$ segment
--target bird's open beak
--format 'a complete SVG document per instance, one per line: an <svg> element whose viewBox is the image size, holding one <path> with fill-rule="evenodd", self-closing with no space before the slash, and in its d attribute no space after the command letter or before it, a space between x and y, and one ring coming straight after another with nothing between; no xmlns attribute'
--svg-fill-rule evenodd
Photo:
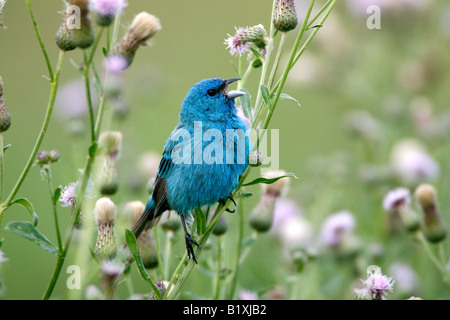
<svg viewBox="0 0 450 320"><path fill-rule="evenodd" d="M244 95L245 93L241 91L235 90L231 90L230 92L226 92L228 85L242 79L236 78L232 78L230 79L225 79L224 82L224 88L222 93L228 98L226 99L233 99L240 96Z"/></svg>

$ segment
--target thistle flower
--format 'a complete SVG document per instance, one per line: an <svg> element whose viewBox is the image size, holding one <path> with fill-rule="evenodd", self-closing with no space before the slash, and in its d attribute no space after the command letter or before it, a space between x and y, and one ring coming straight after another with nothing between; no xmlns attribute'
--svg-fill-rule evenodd
<svg viewBox="0 0 450 320"><path fill-rule="evenodd" d="M420 228L420 222L415 212L410 205L410 191L405 188L398 188L388 192L383 200L383 206L386 211L396 214L398 214L403 224L408 231L415 231Z"/></svg>
<svg viewBox="0 0 450 320"><path fill-rule="evenodd" d="M103 67L106 70L111 74L114 75L120 75L126 70L128 66L128 62L127 59L122 56L108 56L104 61Z"/></svg>
<svg viewBox="0 0 450 320"><path fill-rule="evenodd" d="M115 256L116 252L116 242L114 229L116 214L116 206L108 197L104 197L97 200L94 210L94 214L98 230L95 251L96 256L102 259L109 259Z"/></svg>
<svg viewBox="0 0 450 320"><path fill-rule="evenodd" d="M135 16L135 17L125 36L119 41L116 44L110 51L109 56L116 56L123 57L127 62L127 67L129 67L132 62L136 52L139 47L146 44L146 42L156 34L161 29L161 25L159 20L157 17L146 12L142 12Z"/></svg>
<svg viewBox="0 0 450 320"><path fill-rule="evenodd" d="M241 300L259 300L259 297L257 293L253 291L247 290L241 290L238 295L238 299Z"/></svg>
<svg viewBox="0 0 450 320"><path fill-rule="evenodd" d="M339 246L342 242L344 235L351 233L354 229L355 225L355 221L353 216L350 212L346 211L340 211L329 216L325 221L322 226L320 236L323 243L328 246L335 247Z"/></svg>
<svg viewBox="0 0 450 320"><path fill-rule="evenodd" d="M0 133L5 131L8 130L11 124L11 118L8 109L7 109L3 99L3 83L1 75L0 78Z"/></svg>
<svg viewBox="0 0 450 320"><path fill-rule="evenodd" d="M414 140L408 139L397 142L392 149L391 159L392 167L399 178L406 184L412 185L425 180L432 180L438 177L440 169L439 166L433 158L426 152L424 147L418 142Z"/></svg>
<svg viewBox="0 0 450 320"><path fill-rule="evenodd" d="M251 27L246 27L236 28L236 32L234 36L228 34L228 38L224 42L229 50L231 55L235 55L236 54L240 56L249 51L250 44L253 43L257 48L261 49L265 49L268 42L267 34L262 24Z"/></svg>
<svg viewBox="0 0 450 320"><path fill-rule="evenodd" d="M80 118L86 115L88 111L88 108L86 98L86 91L84 81L76 79L66 83L60 86L57 93L55 101L55 110L60 118L64 120L72 120L75 118ZM95 107L97 104L98 96L95 91L93 86L91 91L92 97L92 101Z"/></svg>
<svg viewBox="0 0 450 320"><path fill-rule="evenodd" d="M380 267L373 265L367 268L367 280L361 280L364 286L363 288L354 289L354 295L356 299L373 300L386 300L386 296L388 291L392 291L395 282L392 277L390 277L383 275Z"/></svg>
<svg viewBox="0 0 450 320"><path fill-rule="evenodd" d="M418 280L417 275L413 268L408 265L401 262L395 262L388 268L389 272L395 280L396 287L397 291L401 291L403 294L408 295L414 294L418 287Z"/></svg>
<svg viewBox="0 0 450 320"><path fill-rule="evenodd" d="M287 32L293 30L297 26L298 20L294 2L294 0L278 0L275 5L275 10L273 20L274 27L278 30L282 32Z"/></svg>
<svg viewBox="0 0 450 320"><path fill-rule="evenodd" d="M424 234L427 239L432 242L439 242L445 239L447 234L447 228L444 221L439 213L437 202L436 190L432 185L426 184L422 184L417 187L414 194L416 199L420 205L424 214Z"/></svg>
<svg viewBox="0 0 450 320"><path fill-rule="evenodd" d="M59 48L64 51L70 51L78 48L85 49L91 46L94 41L94 35L89 17L88 2L87 0L70 0L67 5L65 18L57 32L55 40ZM73 5L79 8L76 11L73 7ZM77 16L79 12L79 17Z"/></svg>
<svg viewBox="0 0 450 320"><path fill-rule="evenodd" d="M103 154L107 156L111 159L115 161L117 160L120 154L120 153L123 137L122 133L118 131L107 131L101 133L99 139L99 144L102 148L103 150Z"/></svg>
<svg viewBox="0 0 450 320"><path fill-rule="evenodd" d="M109 26L113 21L116 15L120 13L128 4L126 0L91 0L90 5L91 3L90 9L95 12L96 16L96 21L98 25L103 26Z"/></svg>
<svg viewBox="0 0 450 320"><path fill-rule="evenodd" d="M64 207L69 207L74 208L76 204L76 189L77 183L73 182L75 183L70 183L69 185L64 187L61 192L59 199L60 202L62 202L61 206Z"/></svg>
<svg viewBox="0 0 450 320"><path fill-rule="evenodd" d="M99 158L100 164L96 176L96 180L100 193L104 195L111 195L117 192L119 186L118 159L120 154L122 138L121 132L115 131L108 131L101 134L99 138L99 144L102 149L102 157Z"/></svg>

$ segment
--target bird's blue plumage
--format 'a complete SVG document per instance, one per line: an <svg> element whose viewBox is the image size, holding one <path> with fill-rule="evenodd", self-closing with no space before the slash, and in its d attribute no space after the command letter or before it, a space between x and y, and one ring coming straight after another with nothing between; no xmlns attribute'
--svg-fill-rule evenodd
<svg viewBox="0 0 450 320"><path fill-rule="evenodd" d="M233 96L226 94L227 85L232 81L216 78L201 80L191 88L183 101L179 115L179 122L165 143L164 149L156 180L155 188L147 203L146 209L134 230L138 235L143 228L145 223L154 219L166 210L174 210L182 217L195 208L225 200L237 188L239 179L248 166L249 138L245 133L248 129L246 123L238 116Z"/></svg>

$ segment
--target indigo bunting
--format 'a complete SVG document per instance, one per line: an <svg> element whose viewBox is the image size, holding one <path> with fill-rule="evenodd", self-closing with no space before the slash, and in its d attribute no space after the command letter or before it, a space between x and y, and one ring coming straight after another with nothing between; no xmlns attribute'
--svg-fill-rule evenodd
<svg viewBox="0 0 450 320"><path fill-rule="evenodd" d="M153 192L150 196L145 209L132 230L137 238L143 230L153 227L157 222L159 216L166 210L174 210L180 216L185 235L186 247L189 256L197 263L192 245L200 246L187 231L185 219L186 215L196 208L217 203L223 203L229 198L234 202L232 195L233 191L237 188L239 179L248 166L248 157L250 142L247 133L248 126L237 114L234 99L245 93L234 90L226 92L227 86L231 83L241 79L224 79L214 78L200 81L191 88L182 102L178 123L165 144L157 175Z"/></svg>

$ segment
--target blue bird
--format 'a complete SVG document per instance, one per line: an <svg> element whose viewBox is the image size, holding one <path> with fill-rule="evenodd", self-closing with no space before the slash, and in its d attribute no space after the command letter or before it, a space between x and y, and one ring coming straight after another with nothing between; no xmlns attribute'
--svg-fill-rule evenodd
<svg viewBox="0 0 450 320"><path fill-rule="evenodd" d="M240 177L248 167L248 155L250 144L248 137L245 133L248 129L247 125L237 114L234 99L245 93L234 90L226 93L228 85L240 79L226 79L214 78L203 80L197 83L190 89L182 103L178 123L165 144L157 175L153 192L150 196L145 209L132 230L137 239L141 232L154 226L157 222L160 215L167 210L174 210L180 216L185 235L186 247L189 256L197 263L192 245L200 246L187 231L185 220L186 215L192 210L205 205L212 205L218 202L223 204L228 198L234 202L232 195L233 191L238 187L238 182Z"/></svg>

